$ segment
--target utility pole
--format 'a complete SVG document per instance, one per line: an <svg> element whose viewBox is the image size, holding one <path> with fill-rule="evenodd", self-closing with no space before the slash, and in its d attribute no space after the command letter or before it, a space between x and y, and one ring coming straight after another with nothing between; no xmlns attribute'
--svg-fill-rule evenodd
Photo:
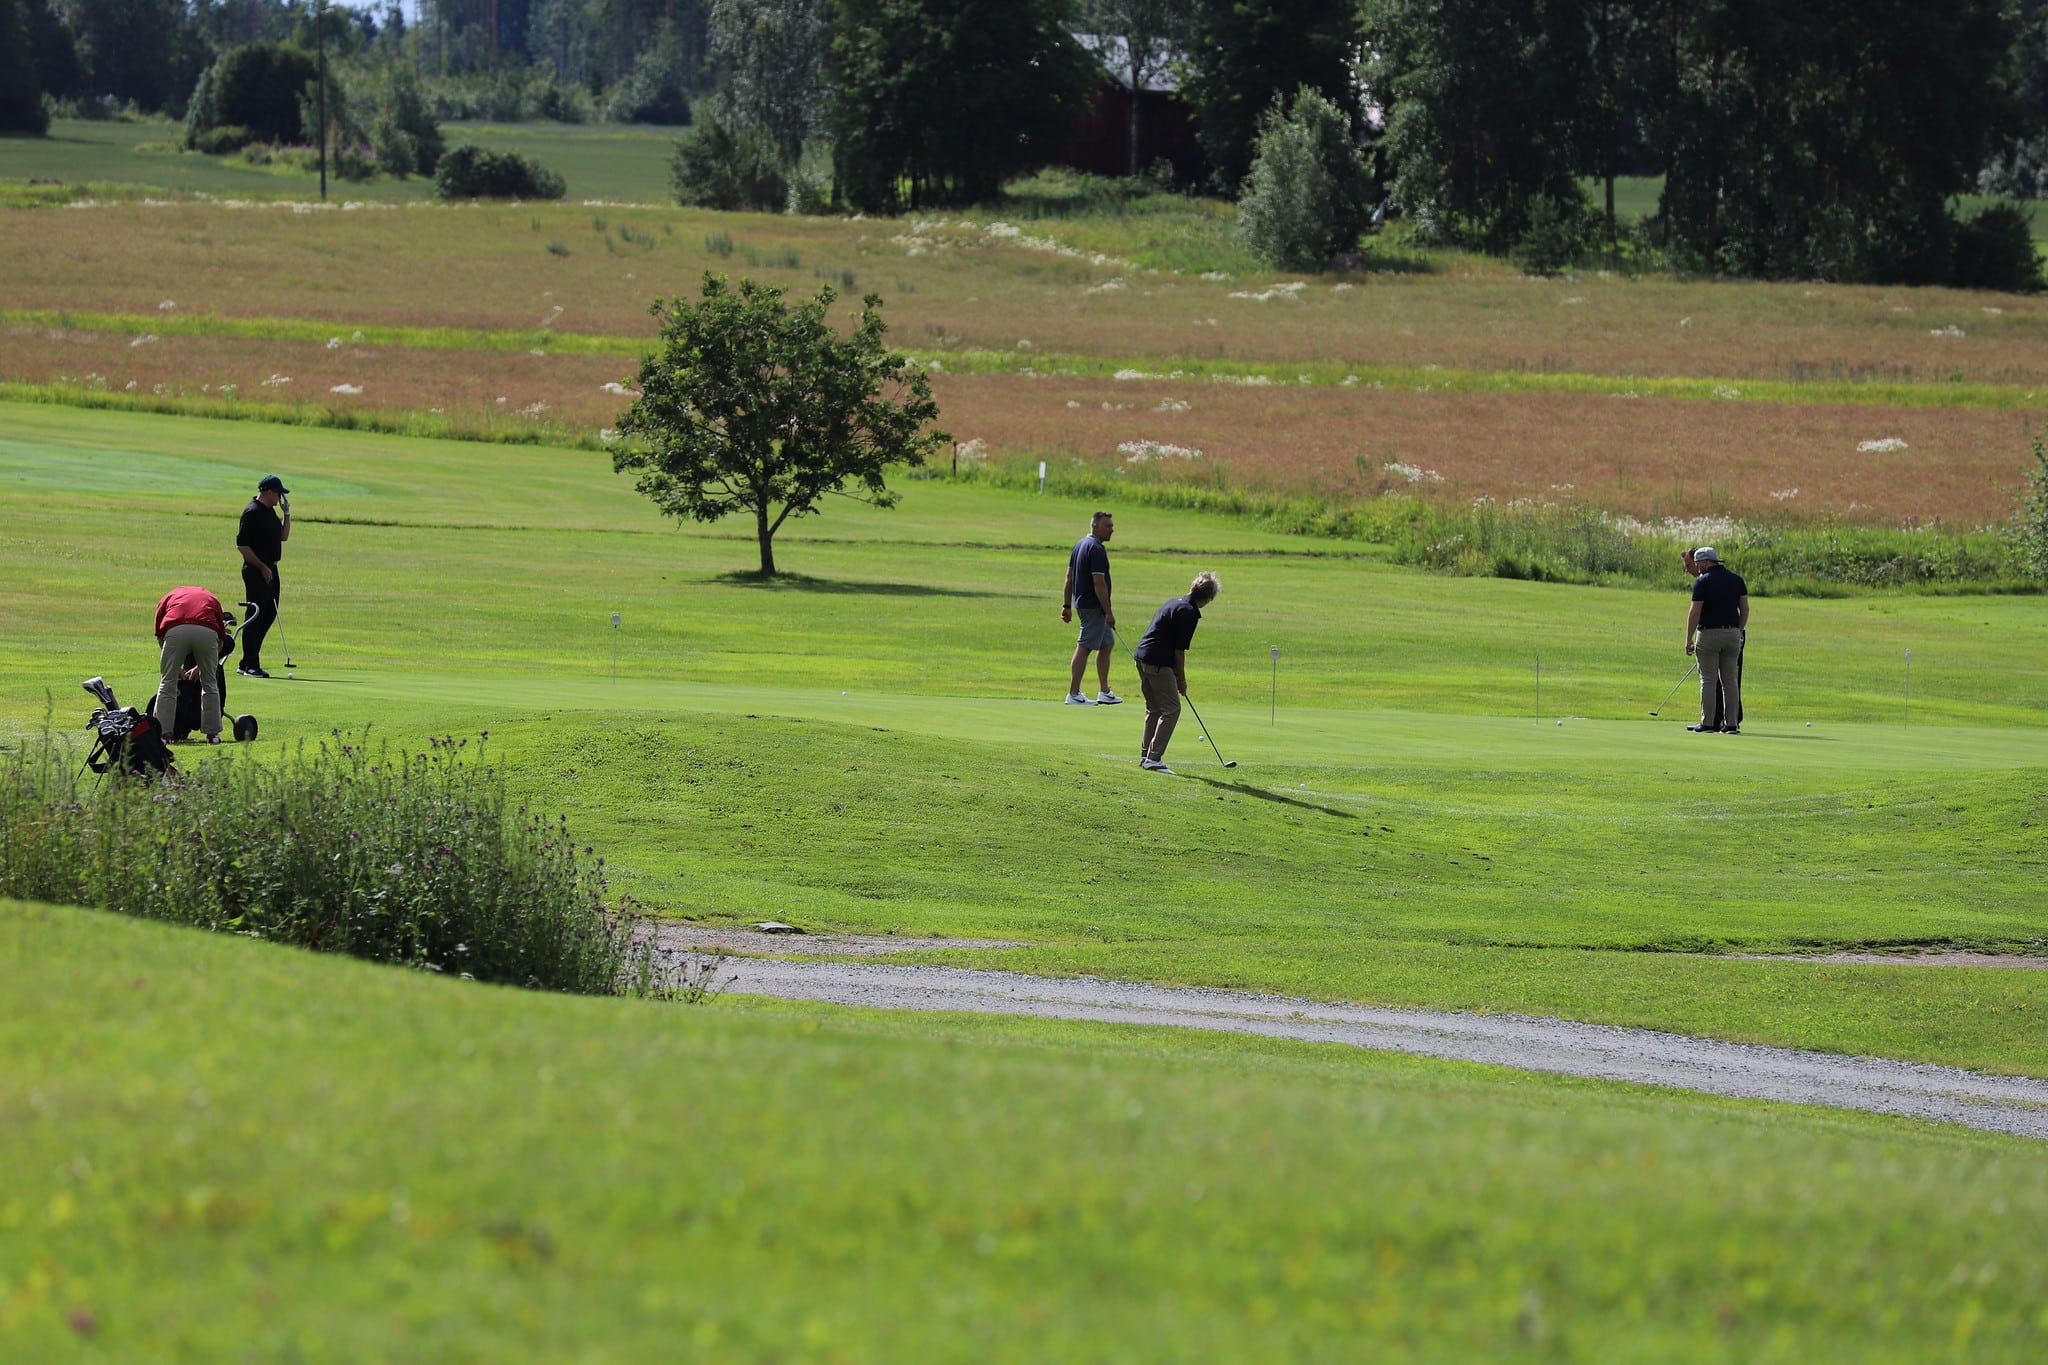
<svg viewBox="0 0 2048 1365"><path fill-rule="evenodd" d="M318 54L318 117L320 197L323 203L327 201L327 151L328 133L326 109L327 77L325 60L324 31L325 0L319 0L315 12L316 46Z"/></svg>

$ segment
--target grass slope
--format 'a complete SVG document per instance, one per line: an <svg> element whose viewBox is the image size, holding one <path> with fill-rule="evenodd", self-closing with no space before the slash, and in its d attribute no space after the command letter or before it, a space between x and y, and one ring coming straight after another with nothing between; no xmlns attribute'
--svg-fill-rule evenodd
<svg viewBox="0 0 2048 1365"><path fill-rule="evenodd" d="M1614 1360L2032 1358L2048 1339L2048 1165L2034 1143L1856 1115L1780 1109L1356 1052L1152 1031L951 1018L898 1020L821 1007L664 1008L477 988L89 913L0 904L0 1053L11 1178L0 1192L0 1352L16 1359L632 1359L681 1353L735 1360L1033 1360L1579 1358Z"/></svg>

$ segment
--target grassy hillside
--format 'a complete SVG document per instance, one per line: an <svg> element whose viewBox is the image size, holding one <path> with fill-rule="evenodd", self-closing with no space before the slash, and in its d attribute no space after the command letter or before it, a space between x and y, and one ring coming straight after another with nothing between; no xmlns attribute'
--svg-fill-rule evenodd
<svg viewBox="0 0 2048 1365"><path fill-rule="evenodd" d="M12 1174L0 1196L0 1352L14 1359L631 1359L678 1353L730 1360L1355 1359L1361 1347L1390 1358L1925 1359L1954 1349L1978 1360L2028 1359L2048 1336L2048 1172L2034 1143L1837 1113L1777 1109L1328 1048L988 1019L892 1019L843 1010L725 1003L698 1010L542 996L447 982L79 912L0 904L0 1096Z"/></svg>

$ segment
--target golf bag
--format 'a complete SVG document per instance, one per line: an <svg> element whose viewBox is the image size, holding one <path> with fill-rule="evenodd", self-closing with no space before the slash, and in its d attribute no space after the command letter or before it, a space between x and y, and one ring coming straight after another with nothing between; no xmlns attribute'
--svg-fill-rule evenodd
<svg viewBox="0 0 2048 1365"><path fill-rule="evenodd" d="M95 742L86 762L93 772L146 776L153 770L157 775L171 775L174 765L162 728L153 717L132 707L120 707L110 686L97 676L82 685L104 704L92 712L86 726L95 733Z"/></svg>
<svg viewBox="0 0 2048 1365"><path fill-rule="evenodd" d="M171 741L181 741L202 727L202 688L198 679L180 679L176 712L169 736ZM226 709L227 686L225 664L217 668L217 680L224 719L229 720L233 737L238 741L247 742L258 738L259 728L257 719L251 714L229 716Z"/></svg>

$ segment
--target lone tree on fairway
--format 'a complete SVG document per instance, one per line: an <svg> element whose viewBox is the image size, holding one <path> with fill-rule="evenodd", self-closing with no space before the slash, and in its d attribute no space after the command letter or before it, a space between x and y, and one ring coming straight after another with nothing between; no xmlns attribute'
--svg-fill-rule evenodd
<svg viewBox="0 0 2048 1365"><path fill-rule="evenodd" d="M826 320L837 294L828 286L794 308L784 302L785 290L743 279L734 293L723 277L706 273L701 302L657 299L650 310L662 322L660 349L641 362L637 396L619 421L622 443L614 454L614 471L638 470L636 487L667 515L710 523L740 510L755 516L762 575L776 573L771 540L788 518L815 513L823 496L835 493L880 507L895 505L883 476L891 464L920 465L948 434L925 428L939 416L927 379L908 359L885 351L879 295L865 296L856 328L842 339Z"/></svg>

